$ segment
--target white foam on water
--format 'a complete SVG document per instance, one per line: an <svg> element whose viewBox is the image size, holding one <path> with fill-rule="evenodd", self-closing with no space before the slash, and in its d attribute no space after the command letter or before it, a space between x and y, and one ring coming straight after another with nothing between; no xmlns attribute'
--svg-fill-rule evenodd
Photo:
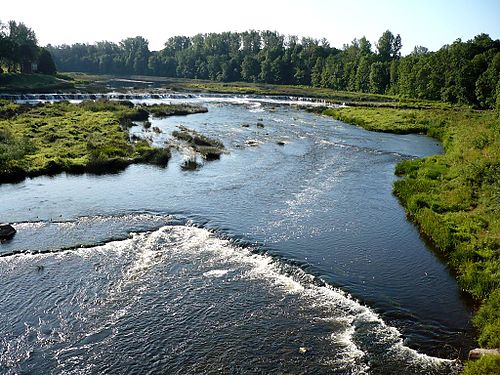
<svg viewBox="0 0 500 375"><path fill-rule="evenodd" d="M34 222L29 222L15 223L13 224L15 227L17 231L21 230L38 229L48 225L50 223L42 221L41 221L38 221Z"/></svg>
<svg viewBox="0 0 500 375"><path fill-rule="evenodd" d="M396 356L403 358L407 361L432 366L456 361L429 356L418 352L404 345L400 332L394 327L387 325L379 315L353 298L348 294L341 290L328 285L318 286L313 283L315 277L298 268L294 268L284 273L280 263L268 256L254 253L247 249L238 247L227 240L218 238L205 229L186 226L173 226L160 229L162 233L171 232L172 238L179 242L179 248L186 252L210 252L217 260L213 262L220 266L221 262L239 263L246 266L247 271L242 274L243 278L265 280L274 288L278 288L282 291L297 296L297 303L316 303L329 307L336 319L343 319L348 323L343 333L331 338L337 343L343 346L346 357L352 364L366 355L356 344L354 338L357 326L363 324L369 324L375 327L372 333L378 336L378 341L390 343L389 350ZM366 364L361 364L356 372L364 373Z"/></svg>
<svg viewBox="0 0 500 375"><path fill-rule="evenodd" d="M226 275L231 271L227 269L214 269L216 270L211 270L203 273L203 276L209 278L218 278L222 277Z"/></svg>
<svg viewBox="0 0 500 375"><path fill-rule="evenodd" d="M290 296L299 305L316 306L331 315L332 322L340 328L329 336L343 355L330 359L332 367L339 369L345 368L347 372L362 374L369 371L366 357L370 355L371 350L358 346L356 336L359 330L368 335L371 345L382 345L391 356L398 358L404 363L415 363L420 368L429 368L457 362L425 355L404 345L400 332L394 327L387 325L379 315L343 291L326 284L315 284L315 277L296 267L287 265L269 256L252 252L251 249L239 247L229 240L220 238L206 229L189 226L164 226L152 232L136 234L125 240L115 241L99 246L39 255L45 257L53 257L63 260L67 256L78 256L84 259L90 259L98 254L113 262L122 262L122 272L116 281L111 284L102 303L94 306L89 306L88 311L81 311L84 315L89 312L102 316L102 307L106 306L108 317L88 332L87 336L98 335L105 330L112 330L105 340L113 340L113 327L125 316L141 296L148 284L141 281L158 265L170 257L181 259L200 268L200 277L211 278L224 277L230 272L240 276L231 278L231 282L236 282L240 279L262 281L270 288ZM8 344L6 354L17 352L16 356L8 354L8 358L16 358L20 361L27 359L26 355L19 355L19 351L24 347L33 348L33 343L26 343L35 334L39 345L43 347L49 345L31 327L19 338ZM0 259L1 263L9 262L30 261L40 256L21 254L4 259ZM65 348L56 354L57 359L64 353L78 350L82 345L80 340L72 346ZM17 365L0 362L11 367Z"/></svg>

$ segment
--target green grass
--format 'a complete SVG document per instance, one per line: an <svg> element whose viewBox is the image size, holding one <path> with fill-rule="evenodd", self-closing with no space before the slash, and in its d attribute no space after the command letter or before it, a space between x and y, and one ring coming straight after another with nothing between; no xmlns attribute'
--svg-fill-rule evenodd
<svg viewBox="0 0 500 375"><path fill-rule="evenodd" d="M500 117L492 111L475 111L465 108L417 110L382 108L342 108L325 110L324 114L349 123L358 125L369 130L398 133L424 133L443 142L444 154L413 160L401 161L396 168L396 174L402 177L394 183L394 192L406 209L409 216L444 255L451 266L457 273L460 286L480 302L481 306L473 321L479 332L479 344L484 347L500 348ZM474 364L467 364L465 374L482 374L483 365L500 373L500 362L496 359L486 359Z"/></svg>
<svg viewBox="0 0 500 375"><path fill-rule="evenodd" d="M65 77L58 78L57 76L38 74L5 73L0 74L0 92L7 93L43 93L54 92L64 90L69 90L74 88L73 83Z"/></svg>
<svg viewBox="0 0 500 375"><path fill-rule="evenodd" d="M469 361L464 368L463 375L498 375L500 367L500 356L494 356L488 355L483 357L476 361Z"/></svg>
<svg viewBox="0 0 500 375"><path fill-rule="evenodd" d="M145 141L131 142L125 125L132 119L148 117L149 113L143 107L134 107L132 103L103 101L91 102L84 102L78 105L65 102L32 106L24 106L5 101L0 101L0 182L16 180L29 176L56 173L63 171L74 172L103 172L119 169L135 162L146 162L165 166L170 156L170 150L153 148Z"/></svg>

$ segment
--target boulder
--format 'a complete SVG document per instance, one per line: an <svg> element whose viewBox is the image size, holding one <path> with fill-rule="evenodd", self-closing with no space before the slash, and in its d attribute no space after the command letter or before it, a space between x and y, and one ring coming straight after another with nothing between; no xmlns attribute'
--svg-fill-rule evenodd
<svg viewBox="0 0 500 375"><path fill-rule="evenodd" d="M500 354L500 350L498 349L489 349L478 348L470 350L469 355L469 360L476 360L480 358L485 355L492 355L499 356Z"/></svg>
<svg viewBox="0 0 500 375"><path fill-rule="evenodd" d="M8 224L0 224L0 240L8 239L12 237L13 237L16 232L15 228L12 225Z"/></svg>

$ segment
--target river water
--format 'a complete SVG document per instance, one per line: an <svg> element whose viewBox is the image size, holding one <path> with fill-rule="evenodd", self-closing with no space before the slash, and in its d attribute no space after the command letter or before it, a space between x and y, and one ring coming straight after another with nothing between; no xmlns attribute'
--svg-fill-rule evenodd
<svg viewBox="0 0 500 375"><path fill-rule="evenodd" d="M396 162L442 152L439 143L425 136L373 133L266 98L194 97L178 99L135 99L148 102L193 102L207 105L208 113L151 120L153 128L133 127L130 132L162 145L180 124L223 141L229 153L191 172L180 169L183 160L190 157L188 149L175 152L167 168L136 164L117 174L40 177L0 186L0 220L15 224L18 234L0 247L0 373L11 374L267 373L356 374L447 374L461 371L460 357L474 344L470 323L471 307L460 293L452 274L425 243L391 192Z"/></svg>

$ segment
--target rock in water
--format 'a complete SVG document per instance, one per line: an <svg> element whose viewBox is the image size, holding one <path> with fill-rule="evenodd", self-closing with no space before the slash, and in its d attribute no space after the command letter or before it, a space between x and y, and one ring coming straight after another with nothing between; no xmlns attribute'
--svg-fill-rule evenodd
<svg viewBox="0 0 500 375"><path fill-rule="evenodd" d="M13 237L16 232L15 228L12 225L8 224L0 224L0 240L8 239L12 237Z"/></svg>

